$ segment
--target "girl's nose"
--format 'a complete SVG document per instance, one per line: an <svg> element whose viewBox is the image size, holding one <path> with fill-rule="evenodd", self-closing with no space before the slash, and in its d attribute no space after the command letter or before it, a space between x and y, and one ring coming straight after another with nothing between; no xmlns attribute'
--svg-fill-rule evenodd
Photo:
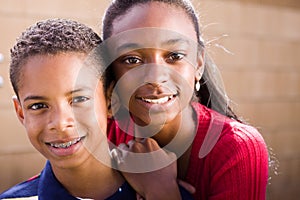
<svg viewBox="0 0 300 200"><path fill-rule="evenodd" d="M147 83L151 84L155 84L160 85L168 81L169 75L169 70L167 64L164 60L160 55L155 54L151 56L151 57L145 66L144 82Z"/></svg>
<svg viewBox="0 0 300 200"><path fill-rule="evenodd" d="M144 82L149 84L156 85L160 85L168 81L169 76L168 72L169 70L166 66L162 65L158 65L158 64L153 63L151 64L147 64L145 67Z"/></svg>

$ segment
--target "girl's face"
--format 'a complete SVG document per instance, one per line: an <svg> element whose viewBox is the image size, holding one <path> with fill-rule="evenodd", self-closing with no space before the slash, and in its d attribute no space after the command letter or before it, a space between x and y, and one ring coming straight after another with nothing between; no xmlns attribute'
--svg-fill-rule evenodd
<svg viewBox="0 0 300 200"><path fill-rule="evenodd" d="M19 89L19 100L14 99L15 108L19 119L26 129L30 141L35 148L49 160L54 168L73 168L79 166L87 161L91 157L91 152L94 152L99 146L104 145L107 141L105 136L107 123L106 104L102 83L98 83L98 80L94 72L87 67L83 67L83 57L81 54L69 53L64 53L56 55L39 55L30 57L22 68L21 82Z"/></svg>
<svg viewBox="0 0 300 200"><path fill-rule="evenodd" d="M203 62L202 57L198 53L197 37L192 22L184 11L180 8L163 3L153 2L142 5L138 5L129 10L126 14L119 17L114 21L112 29L112 36L109 40L110 53L115 59L112 65L116 80L116 91L123 105L129 109L135 120L140 125L162 125L174 121L180 120L181 112L189 103L193 95L195 80L200 78L199 74Z"/></svg>

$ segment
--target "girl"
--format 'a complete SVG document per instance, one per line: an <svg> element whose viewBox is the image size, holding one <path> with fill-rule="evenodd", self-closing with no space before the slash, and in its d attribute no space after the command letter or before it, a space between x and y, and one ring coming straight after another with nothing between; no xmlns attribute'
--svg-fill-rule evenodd
<svg viewBox="0 0 300 200"><path fill-rule="evenodd" d="M106 75L108 88L112 88L112 117L109 121L109 137L120 149L138 153L143 146L156 145L145 140L132 141L133 138L144 138L153 137L162 148L177 153L178 177L196 187L195 199L252 199L265 199L268 170L268 153L263 139L256 129L240 122L228 105L229 100L218 82L216 67L205 51L205 46L201 38L198 21L194 8L188 0L114 0L108 8L103 18L103 37L106 41L109 58L108 62L109 66ZM137 162L126 166L121 162L127 181L136 176L135 172L143 172L142 168L149 170L148 165L152 163L146 159L137 160L139 168L135 167ZM155 161L153 168L164 167L167 163ZM141 185L136 182L131 185Z"/></svg>

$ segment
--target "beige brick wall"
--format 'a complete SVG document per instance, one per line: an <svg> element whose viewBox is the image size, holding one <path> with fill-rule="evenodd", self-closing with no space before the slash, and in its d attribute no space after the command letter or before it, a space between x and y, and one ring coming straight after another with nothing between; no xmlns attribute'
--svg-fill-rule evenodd
<svg viewBox="0 0 300 200"><path fill-rule="evenodd" d="M220 68L228 94L233 99L236 112L250 123L259 128L267 143L278 160L279 164L276 175L271 170L270 175L272 177L268 186L268 199L276 200L283 199L298 199L300 195L299 187L300 181L300 147L299 143L300 115L300 18L299 1L296 7L296 1L285 1L284 7L279 1L260 1L200 1L194 0L198 5L203 26L205 27L203 31L206 42L223 35L229 35L209 44L209 50ZM217 47L219 45L224 46L232 55Z"/></svg>
<svg viewBox="0 0 300 200"><path fill-rule="evenodd" d="M193 0L199 12L205 40L212 41L207 48L217 63L224 78L224 82L228 93L235 103L235 110L252 124L259 128L267 143L273 150L279 162L278 175L270 174L272 178L268 187L268 199L297 199L300 195L298 188L300 173L300 147L299 143L300 95L300 8L296 1L288 0L283 7L281 1L255 0L251 1L201 0ZM8 78L9 49L14 43L15 39L23 29L38 20L53 17L62 17L75 19L85 23L99 31L102 13L107 4L108 0L63 0L42 1L30 0L2 0L0 8L0 53L4 54L4 60L0 65L0 74L4 79L4 86L0 88L0 191L39 172L45 161L31 146L24 130L15 116L11 101L12 92ZM217 46L223 46L232 53L227 53Z"/></svg>

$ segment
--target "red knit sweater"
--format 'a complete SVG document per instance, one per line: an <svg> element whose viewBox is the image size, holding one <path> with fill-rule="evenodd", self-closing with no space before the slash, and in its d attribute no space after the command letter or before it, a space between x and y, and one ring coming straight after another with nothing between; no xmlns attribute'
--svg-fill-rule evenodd
<svg viewBox="0 0 300 200"><path fill-rule="evenodd" d="M197 133L193 141L188 170L185 180L196 187L195 199L224 200L264 200L266 197L266 188L268 176L268 154L266 146L262 137L258 131L254 128L240 123L223 116L216 112L207 108L197 103L192 106L197 114L198 126ZM127 131L133 133L133 122L129 119L125 122L117 122L111 119L108 121L108 137L113 143L117 144L127 142L133 138L132 136L127 134L119 128L118 123L124 123Z"/></svg>

